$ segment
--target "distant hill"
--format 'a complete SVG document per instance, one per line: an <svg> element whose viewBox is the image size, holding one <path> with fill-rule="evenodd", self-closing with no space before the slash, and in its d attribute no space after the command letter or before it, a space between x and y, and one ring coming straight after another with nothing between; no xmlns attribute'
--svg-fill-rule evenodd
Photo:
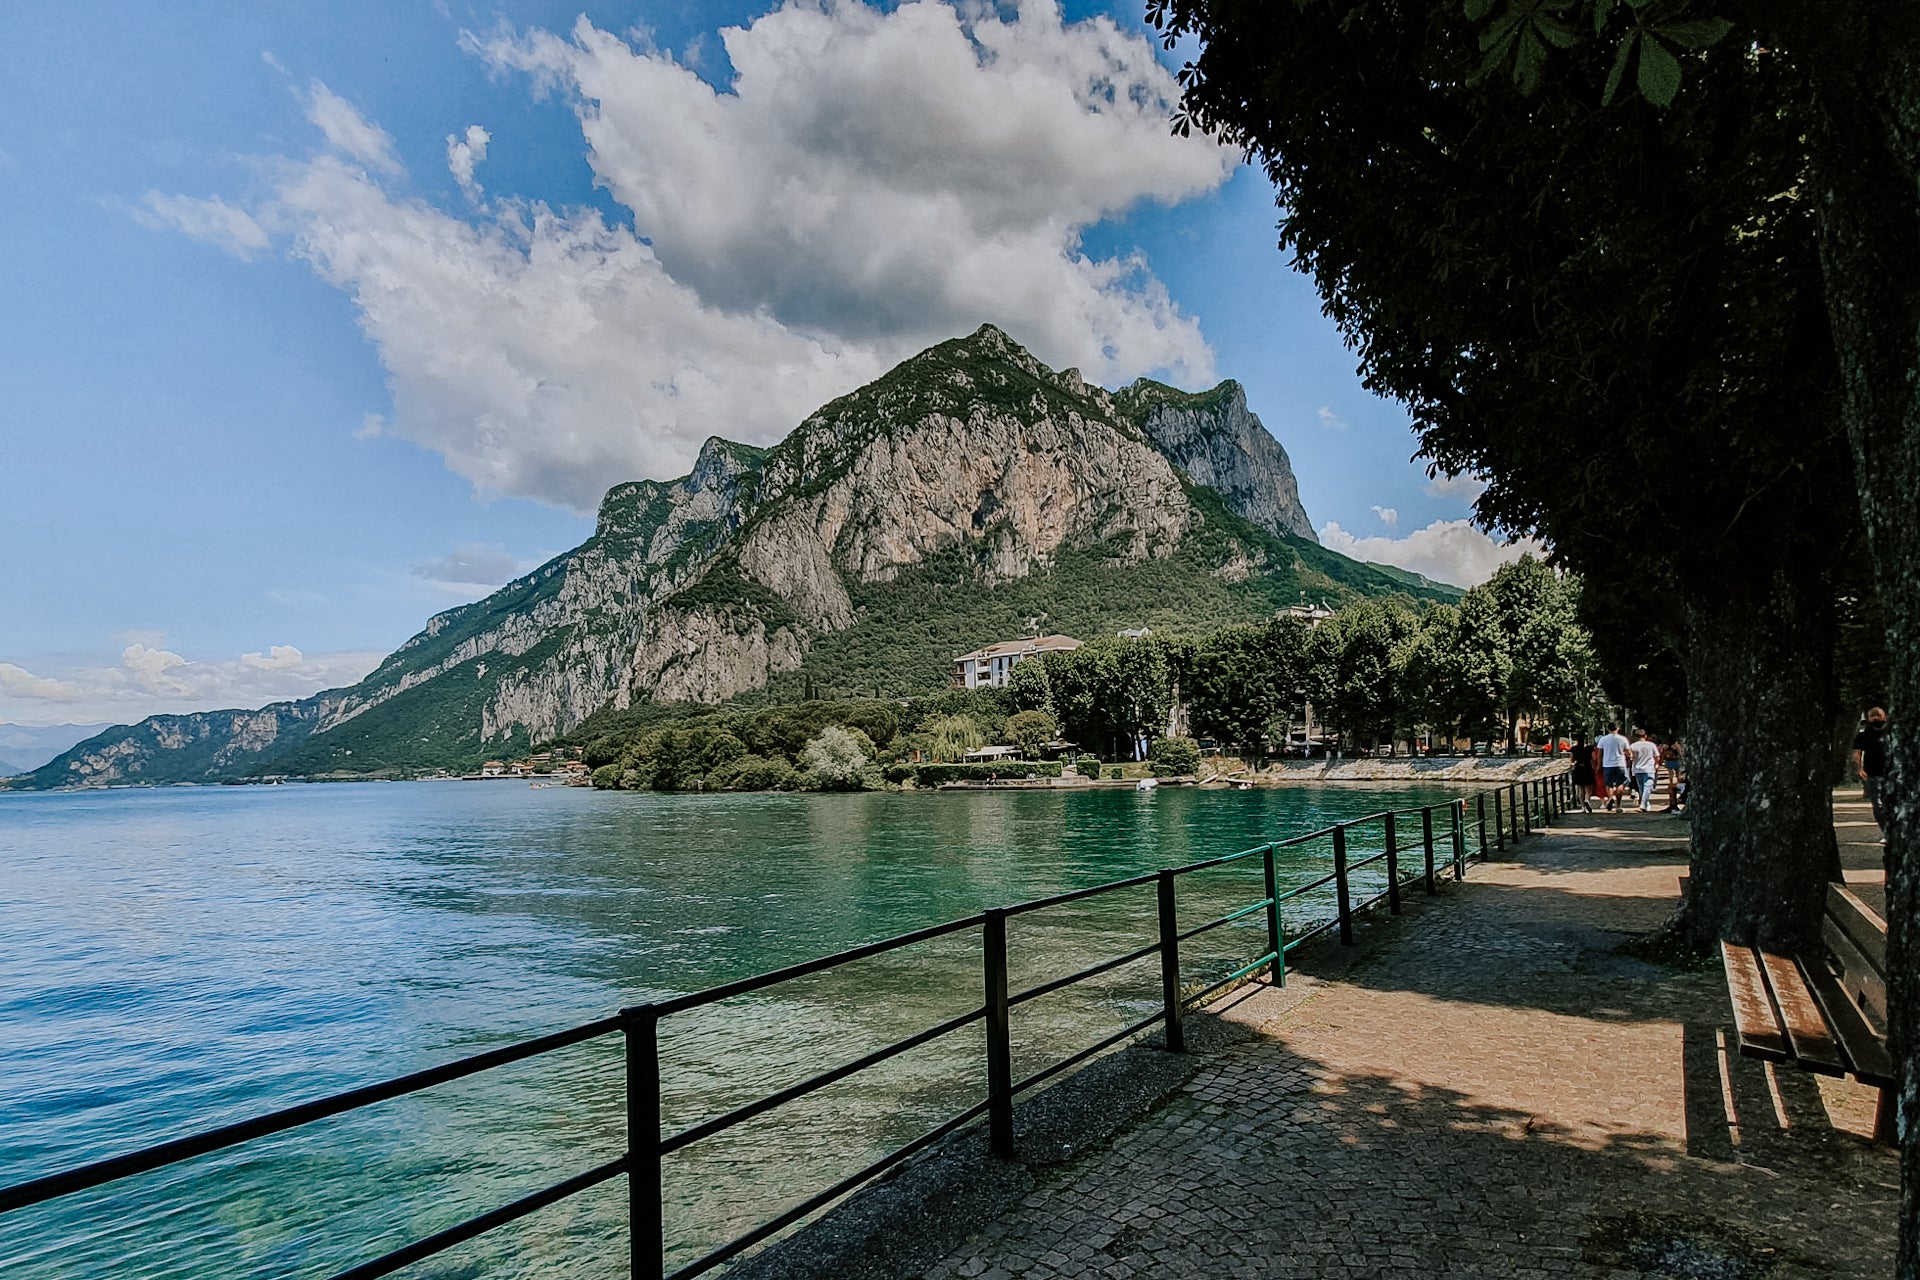
<svg viewBox="0 0 1920 1280"><path fill-rule="evenodd" d="M103 723L62 725L39 727L0 722L0 777L29 772L42 766L75 744L97 734L108 726Z"/></svg>
<svg viewBox="0 0 1920 1280"><path fill-rule="evenodd" d="M465 768L563 734L597 711L651 701L711 703L762 696L899 696L943 687L953 656L1043 620L1047 629L1090 637L1128 627L1192 633L1265 617L1305 596L1334 605L1362 595L1454 599L1460 592L1400 570L1360 563L1317 545L1285 451L1249 410L1237 382L1194 395L1144 380L1114 394L1043 364L991 325L912 357L874 382L821 408L771 450L710 439L685 478L617 484L605 497L592 538L479 602L441 613L356 686L257 711L158 718L84 742L14 786L217 780L252 775L350 776L422 768Z"/></svg>

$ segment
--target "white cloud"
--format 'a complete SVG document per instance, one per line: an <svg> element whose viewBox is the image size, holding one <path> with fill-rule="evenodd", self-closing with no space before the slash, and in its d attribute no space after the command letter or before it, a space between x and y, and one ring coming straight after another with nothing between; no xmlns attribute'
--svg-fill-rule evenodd
<svg viewBox="0 0 1920 1280"><path fill-rule="evenodd" d="M308 101L308 119L321 130L329 145L337 152L371 169L390 175L398 175L402 170L391 135L361 115L357 109L316 79L311 86Z"/></svg>
<svg viewBox="0 0 1920 1280"><path fill-rule="evenodd" d="M213 244L246 261L269 246L268 233L252 215L217 197L202 199L150 191L143 196L144 210L135 210L136 214L146 225L170 227L193 238Z"/></svg>
<svg viewBox="0 0 1920 1280"><path fill-rule="evenodd" d="M1390 528L1397 527L1399 520L1399 512L1394 508L1375 505L1370 508L1378 517L1384 525Z"/></svg>
<svg viewBox="0 0 1920 1280"><path fill-rule="evenodd" d="M320 690L354 683L372 669L384 655L377 653L336 653L309 655L292 645L278 645L225 660L197 661L145 642L127 644L114 663L62 671L56 676L40 676L12 663L0 662L0 721L39 723L50 719L130 723L156 713L255 707L274 701L302 698Z"/></svg>
<svg viewBox="0 0 1920 1280"><path fill-rule="evenodd" d="M533 565L524 563L499 546L471 543L461 545L448 555L437 560L414 564L410 570L413 575L433 582L453 585L495 587L505 584Z"/></svg>
<svg viewBox="0 0 1920 1280"><path fill-rule="evenodd" d="M1322 426L1329 430L1342 431L1348 430L1348 425L1345 420L1338 416L1330 406L1323 405L1317 411L1317 416Z"/></svg>
<svg viewBox="0 0 1920 1280"><path fill-rule="evenodd" d="M9 702L17 699L56 702L76 701L80 692L78 685L72 682L39 677L12 663L0 662L0 698Z"/></svg>
<svg viewBox="0 0 1920 1280"><path fill-rule="evenodd" d="M364 441L380 438L385 432L386 424L383 415L369 412L363 415L360 425L352 433L354 439Z"/></svg>
<svg viewBox="0 0 1920 1280"><path fill-rule="evenodd" d="M1425 487L1426 494L1437 498L1458 499L1469 504L1476 500L1487 487L1487 481L1469 472L1457 476L1435 475Z"/></svg>
<svg viewBox="0 0 1920 1280"><path fill-rule="evenodd" d="M1185 382L1212 377L1207 342L1137 255L1098 260L1081 251L1081 231L1146 201L1174 203L1219 187L1236 158L1204 138L1172 138L1166 122L1179 90L1148 41L1103 18L1066 25L1053 3L1027 4L1016 20L924 1L886 12L847 0L789 5L723 36L737 77L723 94L650 45L635 46L582 20L567 37L539 31L466 41L477 55L573 102L596 180L633 213L633 229L586 210L496 198L461 218L384 186L399 167L390 137L321 85L311 99L330 151L283 164L258 219L323 278L350 295L388 373L394 404L386 433L432 448L484 495L518 495L587 511L615 481L682 474L708 434L771 444L815 408L925 346L993 321L1049 362L1111 385L1150 371ZM482 157L472 130L448 148L456 180Z"/></svg>
<svg viewBox="0 0 1920 1280"><path fill-rule="evenodd" d="M464 135L448 135L446 140L449 169L467 199L478 202L482 189L473 176L476 166L485 159L491 136L482 126L476 124L468 127Z"/></svg>
<svg viewBox="0 0 1920 1280"><path fill-rule="evenodd" d="M1400 538L1381 536L1356 537L1332 520L1319 530L1323 546L1356 559L1400 567L1455 586L1470 587L1488 580L1501 565L1518 559L1523 554L1545 555L1545 546L1531 538L1500 544L1466 520L1437 520Z"/></svg>

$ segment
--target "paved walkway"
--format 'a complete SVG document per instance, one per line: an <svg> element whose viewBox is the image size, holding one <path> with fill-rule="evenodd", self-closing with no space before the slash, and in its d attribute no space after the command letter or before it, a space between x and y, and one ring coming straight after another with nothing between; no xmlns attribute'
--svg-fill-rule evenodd
<svg viewBox="0 0 1920 1280"><path fill-rule="evenodd" d="M1213 1051L1177 1099L1096 1151L1053 1169L1024 1201L925 1272L926 1278L1517 1276L1883 1277L1891 1274L1899 1165L1890 1150L1869 1146L1873 1092L1757 1063L1734 1054L1719 968L1678 968L1633 957L1621 944L1659 925L1673 909L1686 852L1681 818L1574 814L1433 901L1415 893L1405 916L1367 926L1360 948L1326 950L1283 990L1249 987L1216 1007L1217 1016L1258 1029ZM1847 852L1851 879L1864 880L1878 848L1859 841Z"/></svg>

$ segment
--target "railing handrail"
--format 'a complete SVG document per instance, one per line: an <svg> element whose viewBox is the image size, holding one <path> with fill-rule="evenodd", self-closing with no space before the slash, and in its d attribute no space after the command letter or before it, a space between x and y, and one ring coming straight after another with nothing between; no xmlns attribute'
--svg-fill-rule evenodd
<svg viewBox="0 0 1920 1280"><path fill-rule="evenodd" d="M1434 813L1448 814L1455 880L1463 878L1465 861L1488 856L1482 795L1477 852L1467 850L1467 801L1372 813L1238 852L984 911L702 990L623 1009L619 1013L374 1084L369 1084L0 1189L0 1215L620 1031L627 1037L630 1150L619 1158L341 1273L337 1280L386 1274L625 1172L630 1175L635 1276L662 1276L665 1268L656 1247L650 1256L639 1235L661 1230L659 1158L983 1019L989 1032L989 1097L862 1170L672 1273L688 1278L718 1265L985 1113L996 1155L1012 1154L1012 1097L1156 1024L1166 1023L1169 1049L1181 1049L1180 1011L1265 968L1283 984L1288 954L1335 926L1351 942L1351 918L1385 899L1399 913L1398 817L1420 815L1424 867L1417 875L1434 892ZM667 1136L660 1133L657 1030L659 1019L974 928L983 928L987 1002L914 1034ZM1006 921L1010 918L1149 883L1159 885L1159 934L1153 943L1010 995L1006 983ZM1015 1083L1007 1072L1006 1017L1012 1007L1157 954L1162 958L1163 1009ZM1266 894L1258 901L1182 931L1174 917L1174 883L1178 877L1256 857L1264 858ZM1178 952L1180 942L1265 911L1269 943L1259 957L1198 992L1181 992ZM1335 871L1284 891L1276 888L1275 852L1327 837L1334 839ZM1338 914L1291 939L1286 937L1280 905L1331 884L1338 888ZM1565 774L1509 785L1510 815L1524 795L1529 831L1536 811L1543 826L1567 803ZM1385 859L1390 867L1386 889L1356 906L1348 900L1351 873ZM1384 823L1386 849L1355 860L1347 858L1347 832L1374 822ZM637 1204L643 1188L651 1188L655 1202L646 1213ZM1496 788L1496 846L1504 843Z"/></svg>

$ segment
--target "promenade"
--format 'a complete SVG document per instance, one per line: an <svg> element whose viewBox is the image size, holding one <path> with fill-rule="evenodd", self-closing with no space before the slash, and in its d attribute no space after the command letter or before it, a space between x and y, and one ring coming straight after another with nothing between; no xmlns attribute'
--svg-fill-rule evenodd
<svg viewBox="0 0 1920 1280"><path fill-rule="evenodd" d="M1281 989L1245 987L1212 1008L1225 1034L1199 1035L1201 1065L1167 1103L1093 1150L1039 1171L1031 1191L923 1272L926 1280L1127 1277L1712 1277L1882 1277L1891 1274L1899 1166L1892 1150L1870 1146L1873 1091L1738 1057L1718 966L1637 955L1629 940L1657 927L1673 909L1686 860L1683 818L1572 813L1431 900L1415 892L1402 918L1375 917L1355 948L1322 948ZM1854 791L1836 809L1850 882L1877 879L1878 835Z"/></svg>

